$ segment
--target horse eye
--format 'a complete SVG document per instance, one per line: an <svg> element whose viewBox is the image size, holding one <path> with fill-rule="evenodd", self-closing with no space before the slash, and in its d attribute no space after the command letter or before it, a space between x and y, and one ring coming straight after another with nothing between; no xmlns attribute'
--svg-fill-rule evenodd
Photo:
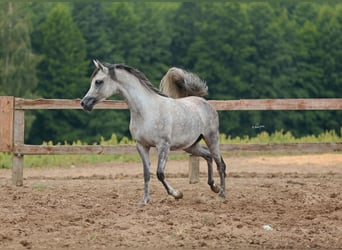
<svg viewBox="0 0 342 250"><path fill-rule="evenodd" d="M96 86L98 86L102 85L104 81L102 80L96 80L95 83Z"/></svg>

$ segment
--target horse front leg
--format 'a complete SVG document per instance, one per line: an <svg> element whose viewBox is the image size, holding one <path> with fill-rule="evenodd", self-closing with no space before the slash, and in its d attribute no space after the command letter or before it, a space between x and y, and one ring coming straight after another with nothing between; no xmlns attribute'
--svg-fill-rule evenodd
<svg viewBox="0 0 342 250"><path fill-rule="evenodd" d="M183 196L182 192L179 191L172 188L171 186L165 179L164 170L165 172L166 163L167 159L170 149L168 146L164 145L158 148L158 160L157 175L158 179L164 186L167 191L168 194L173 196L176 199L181 199Z"/></svg>
<svg viewBox="0 0 342 250"><path fill-rule="evenodd" d="M150 148L140 144L141 143L137 143L137 149L142 160L143 165L144 183L144 196L142 202L143 204L147 204L149 202L150 198L149 190L150 174L150 170L149 172L150 167L149 152Z"/></svg>

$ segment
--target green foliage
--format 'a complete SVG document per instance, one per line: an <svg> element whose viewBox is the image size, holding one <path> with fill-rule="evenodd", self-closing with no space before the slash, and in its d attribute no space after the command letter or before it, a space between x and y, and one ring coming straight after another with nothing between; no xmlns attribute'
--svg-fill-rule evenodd
<svg viewBox="0 0 342 250"><path fill-rule="evenodd" d="M302 137L296 137L289 131L280 130L270 134L266 131L260 132L257 136L253 137L249 137L248 135L242 137L242 138L238 136L233 138L231 136L227 136L223 134L220 135L220 141L222 144L241 143L325 143L338 142L342 142L342 137L338 136L336 132L333 130L326 131L320 134L316 135L306 135ZM341 129L342 131L342 126Z"/></svg>
<svg viewBox="0 0 342 250"><path fill-rule="evenodd" d="M66 5L62 4L57 4L50 12L41 27L42 35L43 35L41 43L41 53L45 55L39 67L39 79L40 81L38 87L39 94L45 98L53 98L56 96L63 96L66 98L75 98L81 96L83 93L78 86L87 80L84 70L87 64L86 57L85 42L80 31L72 19L70 8Z"/></svg>
<svg viewBox="0 0 342 250"><path fill-rule="evenodd" d="M14 96L26 98L34 98L38 96L33 91L36 87L38 82L36 72L37 63L39 63L40 57L34 53L33 53L31 44L30 35L33 29L31 19L33 13L31 9L31 3L10 2L6 1L0 3L0 77L0 95ZM25 119L26 129L30 130L34 117L30 115L26 115Z"/></svg>
<svg viewBox="0 0 342 250"><path fill-rule="evenodd" d="M146 73L151 82L157 85L162 77L170 66L169 63L171 60L171 54L168 48L170 47L171 39L170 33L172 29L172 24L168 22L170 14L168 9L165 8L164 3L139 3L134 6L134 15L139 16L138 24L137 26L138 32L132 34L137 41L141 50L132 56L139 60L136 65L139 65L139 69ZM144 20L150 20L147 22Z"/></svg>
<svg viewBox="0 0 342 250"><path fill-rule="evenodd" d="M126 63L141 70L156 86L169 67L178 66L194 72L206 81L209 87L208 99L315 98L342 98L342 4L337 1L329 2L254 2L248 3L226 2L176 2L172 3L144 2L99 2L90 3L79 2L71 3L11 3L5 2L0 4L0 94L22 97L68 99L81 98L88 88L93 67L92 58L114 63ZM44 141L66 141L70 143L79 139L87 143L99 143L101 139L107 141L115 132L118 142L129 137L129 112L125 110L95 110L89 114L78 110L49 110L45 111L30 111L25 113L26 119L25 135L27 143L40 144ZM309 134L318 135L333 130L341 137L342 111L220 111L220 132L235 137L255 137L260 131L252 128L257 124L264 125L264 131L270 135L276 131L289 131L296 138Z"/></svg>
<svg viewBox="0 0 342 250"><path fill-rule="evenodd" d="M24 3L15 3L6 1L0 3L0 39L1 43L0 50L0 95L9 95L29 98L34 96L32 90L36 87L37 81L36 70L36 66L39 61L39 57L32 52L30 34L32 32L31 19L32 12L30 8L30 4Z"/></svg>
<svg viewBox="0 0 342 250"><path fill-rule="evenodd" d="M110 62L112 58L111 57L111 52L114 45L109 38L108 28L107 24L109 20L110 15L105 11L105 7L99 2L85 4L82 2L75 2L72 9L72 14L74 21L80 30L85 40L86 51L88 60L88 66L87 71L89 76L91 74L94 68L91 59L97 59L106 61Z"/></svg>
<svg viewBox="0 0 342 250"><path fill-rule="evenodd" d="M169 30L169 34L172 34L170 46L171 58L171 65L172 65L184 68L193 68L194 63L191 57L191 53L189 51L190 46L193 44L198 33L198 28L197 24L201 21L202 11L199 3L193 2L182 2L170 18L170 19L173 24L172 30Z"/></svg>
<svg viewBox="0 0 342 250"><path fill-rule="evenodd" d="M0 152L0 168L10 168L10 167L12 164L12 155L9 153L4 153Z"/></svg>
<svg viewBox="0 0 342 250"><path fill-rule="evenodd" d="M80 31L73 21L70 9L66 4L57 4L49 13L46 19L41 25L42 38L41 45L41 52L44 56L38 70L39 83L37 89L38 94L45 98L52 98L61 97L67 99L73 99L82 96L83 92L78 86L87 81L84 70L87 64L85 59L86 55L85 42ZM42 137L45 140L55 140L57 139L71 141L81 137L82 132L75 127L85 127L84 114L73 110L69 111L57 110L55 111L40 111L36 116L29 138L29 142L38 144ZM39 134L40 138L36 137Z"/></svg>

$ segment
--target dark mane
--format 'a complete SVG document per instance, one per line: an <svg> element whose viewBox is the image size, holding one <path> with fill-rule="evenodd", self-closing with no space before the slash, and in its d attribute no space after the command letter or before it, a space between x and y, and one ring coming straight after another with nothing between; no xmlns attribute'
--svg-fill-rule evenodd
<svg viewBox="0 0 342 250"><path fill-rule="evenodd" d="M137 77L143 86L144 86L155 93L159 95L169 97L166 95L157 88L153 86L153 85L145 75L140 71L130 66L123 64L113 64L115 65L111 65L111 67L108 67L109 69L113 68L117 69L121 69L125 70L136 77L136 79ZM114 70L113 69L112 73L110 69L111 77L114 79L116 78ZM106 67L108 66L106 65L105 65ZM114 72L114 75L111 74L113 74Z"/></svg>

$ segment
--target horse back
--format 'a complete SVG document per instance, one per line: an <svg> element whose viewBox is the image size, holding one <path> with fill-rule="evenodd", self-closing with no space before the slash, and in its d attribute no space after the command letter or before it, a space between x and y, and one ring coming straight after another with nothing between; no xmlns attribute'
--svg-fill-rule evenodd
<svg viewBox="0 0 342 250"><path fill-rule="evenodd" d="M190 96L191 97L179 98L181 99L176 99L181 105L185 105L187 107L189 114L188 112L189 117L194 116L198 116L204 124L208 125L213 123L218 125L218 113L210 103L202 97Z"/></svg>

